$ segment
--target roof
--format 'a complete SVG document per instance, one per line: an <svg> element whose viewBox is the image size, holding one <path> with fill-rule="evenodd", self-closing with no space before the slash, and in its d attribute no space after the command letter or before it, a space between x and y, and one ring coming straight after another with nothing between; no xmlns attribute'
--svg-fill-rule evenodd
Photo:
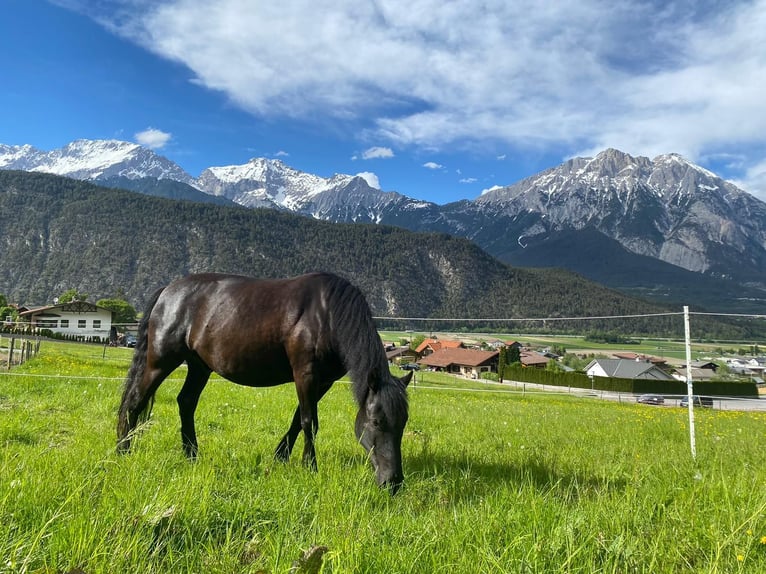
<svg viewBox="0 0 766 574"><path fill-rule="evenodd" d="M496 351L484 351L460 348L448 348L446 349L441 349L419 360L418 363L428 366L445 368L454 364L465 366L475 367L486 364L490 362L500 354Z"/></svg>
<svg viewBox="0 0 766 574"><path fill-rule="evenodd" d="M622 359L594 359L585 369L589 370L597 363L609 377L636 379L674 380L675 379L651 363L645 361L641 361Z"/></svg>
<svg viewBox="0 0 766 574"><path fill-rule="evenodd" d="M632 352L615 352L611 354L616 358L619 359L631 360L635 361L636 360L648 362L658 364L666 363L665 359L656 357L649 355L643 354L639 354Z"/></svg>
<svg viewBox="0 0 766 574"><path fill-rule="evenodd" d="M520 351L520 360L523 365L530 366L544 364L542 365L547 365L550 360L550 358L538 352L529 350L530 351Z"/></svg>
<svg viewBox="0 0 766 574"><path fill-rule="evenodd" d="M403 346L391 350L386 352L387 359L390 360L398 357L407 356L415 356L415 353L409 347Z"/></svg>
<svg viewBox="0 0 766 574"><path fill-rule="evenodd" d="M717 370L718 366L717 364L711 361L691 361L692 370L693 369Z"/></svg>
<svg viewBox="0 0 766 574"><path fill-rule="evenodd" d="M91 303L84 301L74 301L70 302L34 308L19 313L19 316L30 316L44 314L56 311L74 313L95 312L101 309L102 310L109 311L109 310Z"/></svg>
<svg viewBox="0 0 766 574"><path fill-rule="evenodd" d="M433 352L435 352L441 349L464 347L462 341L456 340L425 339L415 350L419 354L429 347Z"/></svg>

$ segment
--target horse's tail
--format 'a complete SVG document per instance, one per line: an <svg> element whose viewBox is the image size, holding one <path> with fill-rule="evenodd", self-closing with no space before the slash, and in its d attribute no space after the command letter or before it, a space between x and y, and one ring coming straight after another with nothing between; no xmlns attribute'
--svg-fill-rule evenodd
<svg viewBox="0 0 766 574"><path fill-rule="evenodd" d="M151 413L154 401L154 391L147 397L140 397L140 384L145 370L148 344L148 324L152 311L165 287L157 290L151 297L140 322L132 362L124 383L121 403L119 411L117 429L119 450L128 450L130 445L130 435L137 423L145 421ZM140 412L131 412L135 405L140 405Z"/></svg>

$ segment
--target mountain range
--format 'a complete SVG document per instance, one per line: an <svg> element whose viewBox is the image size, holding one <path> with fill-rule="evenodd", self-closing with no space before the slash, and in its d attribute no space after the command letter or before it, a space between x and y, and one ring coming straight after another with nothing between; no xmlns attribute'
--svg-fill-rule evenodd
<svg viewBox="0 0 766 574"><path fill-rule="evenodd" d="M71 288L93 300L116 297L127 300L140 310L156 288L184 274L214 270L263 277L283 277L321 269L345 276L361 288L377 317L429 317L427 321L412 319L381 319L381 327L418 330L519 330L583 332L595 331L680 337L683 331L681 316L667 316L668 309L612 290L561 269L522 269L505 265L465 238L436 233L419 233L384 225L330 223L275 209L251 209L233 204L217 205L156 197L102 187L89 182L49 174L10 170L0 172L0 291L10 301L32 306L48 303ZM727 339L750 339L763 332L742 321L695 317L695 335ZM648 315L607 321L594 319L605 315ZM581 321L558 321L565 316L595 318ZM545 320L519 321L531 317Z"/></svg>
<svg viewBox="0 0 766 574"><path fill-rule="evenodd" d="M761 310L766 297L766 204L716 175L672 153L650 159L608 149L592 158L576 158L508 186L494 189L475 199L440 205L373 188L363 177L337 174L327 178L302 172L274 159L255 158L242 165L210 167L194 178L172 161L136 144L111 140L79 140L47 153L31 147L0 145L0 168L53 173L147 193L197 201L213 201L288 211L323 221L386 224L417 231L436 231L470 239L488 253L506 263L532 267L562 267L609 286L658 301L697 304L717 310L750 312Z"/></svg>

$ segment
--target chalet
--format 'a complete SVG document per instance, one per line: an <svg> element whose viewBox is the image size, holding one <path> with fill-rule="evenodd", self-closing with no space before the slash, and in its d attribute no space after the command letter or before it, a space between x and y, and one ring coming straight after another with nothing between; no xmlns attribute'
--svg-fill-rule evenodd
<svg viewBox="0 0 766 574"><path fill-rule="evenodd" d="M424 357L443 349L449 349L464 348L463 341L455 340L425 339L415 350L419 356Z"/></svg>
<svg viewBox="0 0 766 574"><path fill-rule="evenodd" d="M399 364L416 362L419 357L415 351L406 346L400 346L398 347L387 348L386 354L389 364Z"/></svg>
<svg viewBox="0 0 766 574"><path fill-rule="evenodd" d="M460 348L443 348L428 355L417 362L422 366L436 370L465 376L476 379L484 372L495 372L497 368L499 352L495 351L484 351Z"/></svg>
<svg viewBox="0 0 766 574"><path fill-rule="evenodd" d="M595 359L586 366L586 374L591 377L610 377L632 379L642 379L663 380L674 381L674 378L658 367L650 362L637 360L621 359Z"/></svg>
<svg viewBox="0 0 766 574"><path fill-rule="evenodd" d="M545 368L551 359L545 355L531 350L524 349L520 351L520 359L522 366L527 367L543 369Z"/></svg>
<svg viewBox="0 0 766 574"><path fill-rule="evenodd" d="M44 329L49 329L55 333L86 339L96 337L108 339L112 323L112 311L84 301L74 301L63 303L31 309L19 313L20 321L29 323L33 328Z"/></svg>

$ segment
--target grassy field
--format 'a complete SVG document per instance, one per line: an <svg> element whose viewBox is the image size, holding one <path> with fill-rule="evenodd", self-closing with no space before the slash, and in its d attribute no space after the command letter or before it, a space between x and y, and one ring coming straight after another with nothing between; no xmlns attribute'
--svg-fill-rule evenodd
<svg viewBox="0 0 766 574"><path fill-rule="evenodd" d="M39 356L8 374L0 372L0 572L100 573L135 572L289 572L294 561L311 546L327 546L322 573L517 572L766 572L766 414L703 410L697 412L697 461L690 459L686 410L519 392L476 392L487 386L426 377L410 394L410 419L403 442L406 483L395 498L374 486L373 473L353 436L354 405L347 385L338 383L320 404L319 471L313 474L300 466L300 450L289 464L275 464L271 455L297 403L292 386L252 390L214 379L203 394L197 416L201 453L197 463L186 462L181 452L175 399L182 372L161 386L151 421L127 457L114 454L116 410L130 351L71 344L44 343Z"/></svg>

